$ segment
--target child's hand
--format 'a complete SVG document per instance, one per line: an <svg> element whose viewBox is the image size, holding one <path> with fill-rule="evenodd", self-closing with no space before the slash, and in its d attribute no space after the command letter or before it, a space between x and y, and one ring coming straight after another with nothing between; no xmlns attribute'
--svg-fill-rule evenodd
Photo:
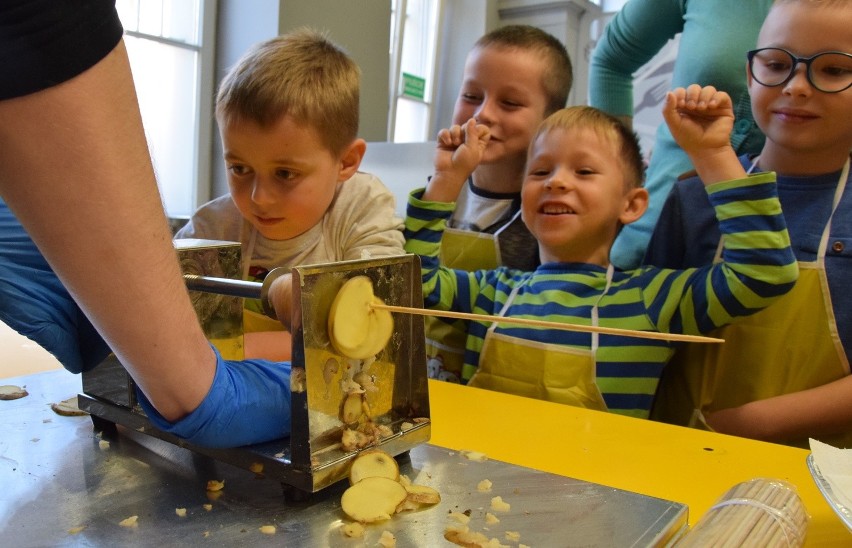
<svg viewBox="0 0 852 548"><path fill-rule="evenodd" d="M292 275L288 273L279 276L272 281L268 291L268 300L275 312L277 318L288 331L291 329L292 313Z"/></svg>
<svg viewBox="0 0 852 548"><path fill-rule="evenodd" d="M728 94L710 86L702 87L694 83L687 88L678 88L667 93L663 114L666 121L677 144L689 154L695 154L710 149L716 149L728 146L734 119L732 102Z"/></svg>
<svg viewBox="0 0 852 548"><path fill-rule="evenodd" d="M463 174L465 180L479 164L490 139L490 129L486 126L476 124L475 120L472 118L463 125L454 125L447 129L443 129L438 133L437 142L438 146L435 158L435 167L436 173L449 172L456 174Z"/></svg>
<svg viewBox="0 0 852 548"><path fill-rule="evenodd" d="M471 119L463 125L456 125L440 131L437 138L438 145L434 160L435 166L435 173L429 182L423 195L424 200L443 202L455 202L465 182L481 161L485 150L490 139L490 129L486 126L476 124L475 119Z"/></svg>
<svg viewBox="0 0 852 548"><path fill-rule="evenodd" d="M701 179L705 185L746 176L730 143L730 136L733 126L734 118L732 102L727 93L719 91L711 86L704 87L694 84L686 88L678 88L667 93L663 115L677 144L688 154Z"/></svg>

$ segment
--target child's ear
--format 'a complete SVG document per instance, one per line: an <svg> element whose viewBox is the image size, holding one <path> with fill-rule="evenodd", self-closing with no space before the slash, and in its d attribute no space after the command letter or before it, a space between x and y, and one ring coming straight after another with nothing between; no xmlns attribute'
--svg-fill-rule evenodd
<svg viewBox="0 0 852 548"><path fill-rule="evenodd" d="M362 160L366 151L366 143L363 139L358 138L345 148L340 157L339 164L340 168L338 178L338 182L342 182L347 180L353 176L358 170Z"/></svg>
<svg viewBox="0 0 852 548"><path fill-rule="evenodd" d="M632 189L626 194L623 211L619 217L621 224L626 225L636 221L644 214L648 207L649 195L647 189L641 187Z"/></svg>

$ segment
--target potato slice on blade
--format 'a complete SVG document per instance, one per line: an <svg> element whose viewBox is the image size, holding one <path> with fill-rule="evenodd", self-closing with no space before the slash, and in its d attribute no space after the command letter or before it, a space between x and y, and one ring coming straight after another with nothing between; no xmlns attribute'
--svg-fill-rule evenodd
<svg viewBox="0 0 852 548"><path fill-rule="evenodd" d="M366 276L355 276L345 282L334 299L329 313L328 326L329 337L334 348L343 356L354 359L369 359L383 350L393 334L393 319L390 311L373 308L372 304L385 304L382 300L374 295L372 280Z"/></svg>

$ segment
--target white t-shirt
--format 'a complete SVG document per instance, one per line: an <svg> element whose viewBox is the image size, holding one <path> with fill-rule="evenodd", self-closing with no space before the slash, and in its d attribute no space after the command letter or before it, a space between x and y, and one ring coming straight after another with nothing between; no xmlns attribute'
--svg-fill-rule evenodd
<svg viewBox="0 0 852 548"><path fill-rule="evenodd" d="M250 266L268 270L277 267L317 264L400 254L404 253L403 222L395 213L395 198L379 179L370 174L360 172L339 185L333 202L318 224L299 236L288 240L271 240L256 232L253 226L241 216L229 195L224 195L200 207L193 215L188 224L178 231L175 238L197 238L241 242L244 260L250 254Z"/></svg>

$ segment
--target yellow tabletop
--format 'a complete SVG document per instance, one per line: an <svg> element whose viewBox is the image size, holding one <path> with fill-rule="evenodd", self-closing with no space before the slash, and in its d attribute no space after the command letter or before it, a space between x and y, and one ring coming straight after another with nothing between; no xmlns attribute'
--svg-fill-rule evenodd
<svg viewBox="0 0 852 548"><path fill-rule="evenodd" d="M692 526L730 488L740 482L755 478L781 479L795 486L810 516L806 546L852 546L852 536L822 496L811 477L806 464L807 450L751 440L546 402L437 381L429 380L433 444L451 449L480 451L497 460L686 504L689 508L689 520Z"/></svg>

